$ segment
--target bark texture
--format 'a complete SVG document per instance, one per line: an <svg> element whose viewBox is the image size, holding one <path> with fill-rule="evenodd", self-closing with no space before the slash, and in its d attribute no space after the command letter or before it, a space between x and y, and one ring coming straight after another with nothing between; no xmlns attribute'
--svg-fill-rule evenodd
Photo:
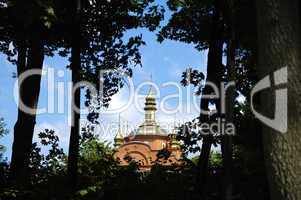
<svg viewBox="0 0 301 200"><path fill-rule="evenodd" d="M215 1L216 7L215 13L213 17L212 28L211 41L209 42L209 46L207 66L207 75L206 82L210 82L215 83L218 87L220 84L222 67L222 63L223 39L222 40L223 26L220 22L220 18L219 1ZM198 165L199 172L198 177L198 186L202 199L206 199L207 184L208 168L210 153L213 140L213 136L210 134L208 135L204 135L203 138L201 150ZM200 107L202 111L208 111L209 101L210 100L202 98ZM200 113L200 122L208 122L210 116ZM207 95L213 92L211 87L205 86L202 95ZM220 104L219 99L216 99L216 106L218 110Z"/></svg>
<svg viewBox="0 0 301 200"><path fill-rule="evenodd" d="M229 37L227 45L227 80L230 85L225 87L226 103L225 117L227 123L234 123L234 116L235 94L235 90L236 92L235 86L231 82L235 83L236 79L235 68L235 39L234 20L235 22L234 13L234 4L233 0L229 0L225 2L224 11L225 20L228 25L227 33ZM221 141L221 145L223 164L223 172L222 195L222 199L227 200L232 199L233 191L233 179L232 175L233 161L233 135L223 135Z"/></svg>
<svg viewBox="0 0 301 200"><path fill-rule="evenodd" d="M12 183L19 185L23 185L29 182L29 174L27 170L28 168L29 156L32 145L32 141L34 132L34 128L36 121L36 112L40 90L41 77L41 73L32 75L25 79L22 84L19 82L19 97L18 114L17 121L14 127L14 139L13 143L10 170L10 179ZM42 70L44 57L44 47L41 38L39 34L34 34L30 41L29 39L29 44L28 48L25 46L24 41L19 41L18 48L18 58L17 65L18 79L22 73L32 69L37 70ZM21 109L20 105L20 101L29 108L35 111L31 113L25 112Z"/></svg>
<svg viewBox="0 0 301 200"><path fill-rule="evenodd" d="M232 169L233 161L233 136L231 135L223 135L222 138L221 142L221 146L223 162L223 178L222 197L223 199L228 200L232 199L233 187ZM235 53L234 34L230 34L233 35L228 43L227 51L227 55L228 81L231 82L231 81L235 82ZM234 114L235 92L235 86L230 86L226 91L226 111L225 115L227 124L228 123L233 123L234 119Z"/></svg>
<svg viewBox="0 0 301 200"><path fill-rule="evenodd" d="M76 190L77 185L78 169L79 148L80 130L80 111L79 113L80 105L80 88L75 88L77 83L80 82L80 77L81 57L80 59L81 52L81 48L80 43L81 45L80 22L80 0L75 1L74 11L73 9L74 15L73 33L72 42L71 62L72 80L73 88L72 92L71 109L72 110L71 115L72 125L70 133L68 160L68 180L71 190Z"/></svg>
<svg viewBox="0 0 301 200"><path fill-rule="evenodd" d="M300 1L296 0L287 1L285 0L257 0L257 7L258 39L260 71L261 78L267 75L273 74L273 72L283 67L287 66L288 72L288 81L287 85L288 91L288 132L283 134L271 128L267 127L263 130L263 136L266 164L269 181L271 195L271 199L276 200L297 200L301 199L301 78L300 29ZM274 115L275 95L274 91L262 93L262 110L264 114L268 116ZM277 91L277 87L272 89Z"/></svg>

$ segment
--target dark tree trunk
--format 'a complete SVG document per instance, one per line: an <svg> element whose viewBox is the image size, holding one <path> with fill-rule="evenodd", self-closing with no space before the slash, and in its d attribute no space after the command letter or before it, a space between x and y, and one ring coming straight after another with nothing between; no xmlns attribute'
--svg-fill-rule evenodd
<svg viewBox="0 0 301 200"><path fill-rule="evenodd" d="M232 199L233 185L232 173L233 153L233 136L231 135L223 134L222 137L221 145L223 164L223 178L222 197L223 199L228 200ZM227 51L227 58L228 80L229 82L234 81L235 83L235 51L234 38L231 38L228 44ZM234 112L235 90L235 86L232 86L227 89L226 94L226 114L225 112L226 119L226 123L232 123L233 125L234 119Z"/></svg>
<svg viewBox="0 0 301 200"><path fill-rule="evenodd" d="M29 182L28 166L30 150L32 145L32 141L34 132L34 128L36 121L36 110L40 91L41 77L41 71L38 74L32 75L25 79L23 83L19 83L19 97L18 114L17 121L14 127L14 140L12 149L12 153L10 171L10 180L14 183L18 185L22 185ZM18 60L17 67L18 77L19 79L21 74L30 70L38 70L42 70L44 57L44 47L41 38L39 34L35 34L29 41L29 45L28 50L24 44L24 40L19 42L18 47ZM26 112L22 107L20 103L22 101L24 105L33 110L33 112Z"/></svg>
<svg viewBox="0 0 301 200"><path fill-rule="evenodd" d="M225 20L228 25L228 29L227 31L229 36L229 40L227 46L227 81L230 86L226 86L226 92L225 96L226 100L225 105L226 108L225 113L226 123L234 123L234 115L235 93L235 86L236 85L232 85L232 81L235 84L236 75L235 74L235 42L234 17L233 10L234 12L233 0L228 0L225 4L224 8L225 8L224 12ZM232 165L233 163L233 135L224 134L223 136L222 134L221 145L223 165L222 192L221 196L223 200L228 200L232 199L233 191Z"/></svg>
<svg viewBox="0 0 301 200"><path fill-rule="evenodd" d="M206 82L211 82L215 84L219 87L221 78L222 66L223 39L222 38L223 30L223 26L220 22L220 17L219 6L216 6L215 14L213 18L211 40L209 44L208 58L207 69L207 75ZM198 164L198 186L202 199L206 199L208 168L210 153L213 140L213 137L210 133L209 135L203 135L202 146ZM200 108L204 111L208 111L209 101L210 100L202 98ZM208 123L209 119L209 116L205 114L200 114L200 122ZM202 95L209 95L212 91L211 87L205 86ZM219 110L220 104L219 99L215 99L216 108ZM218 4L218 1L215 2Z"/></svg>
<svg viewBox="0 0 301 200"><path fill-rule="evenodd" d="M76 84L80 82L80 74L81 60L80 55L81 53L80 40L81 42L79 12L80 14L80 0L77 0L75 11L75 15L73 27L74 28L72 40L71 64L72 78L72 83L73 85L71 105L72 106L71 119L72 123L70 135L69 149L68 160L68 179L71 190L75 190L77 186L78 168L79 147L80 131L80 111L79 113L80 105L80 88L75 88Z"/></svg>
<svg viewBox="0 0 301 200"><path fill-rule="evenodd" d="M266 126L263 131L263 140L268 178L270 187L271 199L276 200L297 200L301 199L301 102L301 60L300 17L300 0L294 0L289 1L281 0L257 0L258 45L259 49L259 62L260 66L259 71L261 79L269 74L273 86L275 81L274 72L286 66L288 70L288 80L287 84L288 94L288 129L286 133L281 133L273 129ZM261 93L262 107L261 112L267 116L274 116L275 92L282 88L271 88L275 91L264 92Z"/></svg>

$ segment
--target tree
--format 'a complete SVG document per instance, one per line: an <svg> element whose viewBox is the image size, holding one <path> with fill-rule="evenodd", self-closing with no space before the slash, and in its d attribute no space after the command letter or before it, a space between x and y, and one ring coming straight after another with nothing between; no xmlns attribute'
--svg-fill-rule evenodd
<svg viewBox="0 0 301 200"><path fill-rule="evenodd" d="M207 74L206 81L211 82L218 86L219 86L222 79L223 67L222 61L224 38L223 39L224 27L220 17L222 16L221 9L221 3L218 1L214 1L213 5L210 3L201 1L189 2L184 1L183 5L181 5L181 1L170 1L170 7L177 11L181 7L180 11L174 14L168 25L163 29L161 35L165 37L191 43L195 43L199 50L209 48L208 53ZM208 135L202 137L203 139L200 157L198 165L199 169L197 177L199 177L198 186L202 196L205 197L206 193L206 183L209 159L211 148L213 141L213 133L209 133ZM209 99L202 98L200 107L204 111L209 111ZM209 118L208 114L200 113L199 123L208 122ZM202 95L207 95L212 93L212 89L207 85L202 91ZM220 112L219 105L220 103L218 99L213 100L216 105L218 112Z"/></svg>
<svg viewBox="0 0 301 200"><path fill-rule="evenodd" d="M81 97L80 88L76 88L76 83L77 85L80 81L81 57L81 39L82 41L81 32L81 5L81 0L76 0L78 1L73 2L71 6L70 13L72 17L71 26L72 30L71 37L71 58L70 67L72 74L72 81L71 112L72 110L71 116L72 124L70 134L69 146L68 161L68 179L71 189L75 189L77 184L78 158L79 151L80 117L80 113L76 110L80 108L80 99Z"/></svg>
<svg viewBox="0 0 301 200"><path fill-rule="evenodd" d="M163 10L152 2L154 0L134 1L116 1L90 1L82 4L78 3L72 11L75 21L71 21L72 38L71 45L71 60L72 80L74 84L82 80L86 80L96 84L100 84L99 75L104 71L110 71L104 74L103 88L98 88L102 93L97 98L99 105L93 108L88 118L93 123L97 123L98 116L100 107L107 105L111 96L117 92L122 83L122 76L127 75L132 76L132 67L141 64L141 58L139 52L139 46L144 44L141 36L132 36L127 40L123 37L127 30L141 27L145 27L152 31L158 26L161 19ZM69 151L68 171L71 183L76 185L76 179L79 150L79 125L80 113L75 112L74 108L80 108L80 88L74 91L72 111L73 109L73 125L71 129ZM91 106L91 100L96 94L91 94L91 91L87 91L86 97L88 98L86 105Z"/></svg>
<svg viewBox="0 0 301 200"><path fill-rule="evenodd" d="M236 40L235 36L234 23L235 19L234 13L234 9L235 9L233 0L229 0L226 4L226 8L225 19L228 25L228 29L226 32L228 35L227 48L227 52L226 54L227 58L227 62L226 66L227 70L226 81L230 84L235 83L236 79L235 66L235 51L236 47L235 44ZM226 200L232 199L233 191L233 180L232 176L233 160L233 135L223 134L221 140L221 147L223 159L223 167L224 165L223 174L223 181L222 198ZM226 123L234 123L234 110L236 94L235 93L235 85L234 85L228 87L226 94L226 110L225 117Z"/></svg>
<svg viewBox="0 0 301 200"><path fill-rule="evenodd" d="M197 49L201 50L208 49L207 80L212 82L219 87L221 82L226 83L232 81L237 81L237 88L233 88L228 89L227 95L226 116L221 111L219 99L210 100L202 98L200 106L202 110L208 110L208 104L210 101L216 105L217 110L217 114L210 117L211 121L217 118L225 118L228 124L234 120L234 111L235 99L238 95L237 90L244 95L249 95L249 84L254 82L253 71L248 69L250 62L256 54L254 46L256 39L254 31L255 27L255 23L254 6L252 1L236 1L232 0L226 1L185 1L169 0L168 4L173 13L172 17L167 25L161 31L159 37L159 42L166 38L194 44ZM223 193L222 198L227 199L232 198L232 182L231 178L232 153L232 136L221 136L221 143L223 155L224 165ZM211 145L215 140L220 138L214 138L210 136L197 137L202 139L201 157L199 165L200 169L199 174L201 193L206 194L206 176ZM209 87L200 87L202 96L212 92ZM200 123L208 122L208 115L201 114L199 119ZM222 56L227 56L227 64L225 67L222 63ZM226 50L226 54L222 53Z"/></svg>
<svg viewBox="0 0 301 200"><path fill-rule="evenodd" d="M265 1L257 1L258 44L259 51L258 55L260 67L259 72L261 78L287 66L288 78L287 86L288 96L288 128L286 133L282 133L269 127L264 127L263 134L263 140L268 178L270 186L271 198L276 200L281 199L301 199L301 169L300 165L301 161L300 118L301 109L300 100L301 95L300 92L301 84L300 71L301 61L300 57L301 53L300 28L300 1L294 0L289 2L279 0ZM275 104L274 91L261 92L261 112L267 116L273 116L274 108ZM280 77L285 81L286 71ZM276 84L278 80L275 76L274 83Z"/></svg>
<svg viewBox="0 0 301 200"><path fill-rule="evenodd" d="M18 114L17 121L14 128L14 138L11 162L10 171L11 181L21 185L28 182L28 165L31 146L36 118L36 110L40 91L41 73L43 65L44 55L51 55L56 46L51 42L51 37L48 31L55 17L52 6L52 1L46 1L42 3L39 1L34 0L26 2L15 0L3 0L0 7L1 11L1 51L6 54L12 63L17 65L17 77L19 81L19 91ZM28 76L21 84L20 78L23 74L34 69L36 74ZM24 109L25 106L31 110ZM11 45L13 49L9 48Z"/></svg>

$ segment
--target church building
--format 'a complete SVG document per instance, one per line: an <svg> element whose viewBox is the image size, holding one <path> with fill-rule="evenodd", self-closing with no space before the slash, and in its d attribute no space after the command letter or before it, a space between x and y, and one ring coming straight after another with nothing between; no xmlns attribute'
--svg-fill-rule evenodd
<svg viewBox="0 0 301 200"><path fill-rule="evenodd" d="M181 150L179 141L176 140L176 135L175 131L169 133L165 130L160 127L156 121L155 114L157 109L156 106L156 100L153 89L151 86L145 100L145 105L144 109L145 113L145 117L144 121L136 130L132 131L129 135L125 137L120 128L119 129L114 140L115 144L116 152L114 156L120 163L120 165L128 165L130 161L134 161L138 163L140 170L147 170L151 169L151 166L158 162L163 165L168 166L177 166L181 165L182 152Z"/></svg>

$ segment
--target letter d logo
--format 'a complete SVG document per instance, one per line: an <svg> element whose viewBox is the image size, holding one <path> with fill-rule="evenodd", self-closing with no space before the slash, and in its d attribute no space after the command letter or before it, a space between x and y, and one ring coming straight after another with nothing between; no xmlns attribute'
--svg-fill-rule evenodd
<svg viewBox="0 0 301 200"><path fill-rule="evenodd" d="M280 88L275 90L276 99L275 100L275 115L273 119L264 116L258 112L254 109L253 100L253 98L254 94L260 91L271 87L271 83L270 78L269 76L266 76L255 85L251 92L251 109L255 116L256 117L262 122L266 125L282 133L286 133L287 131L287 88ZM284 67L274 72L274 78L275 86L288 83L287 82L287 67Z"/></svg>

